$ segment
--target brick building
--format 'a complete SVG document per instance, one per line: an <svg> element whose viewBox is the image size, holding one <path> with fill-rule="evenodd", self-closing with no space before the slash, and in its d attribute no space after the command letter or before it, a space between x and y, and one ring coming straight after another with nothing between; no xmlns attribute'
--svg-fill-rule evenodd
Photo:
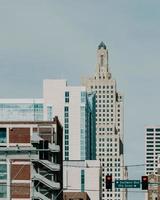
<svg viewBox="0 0 160 200"><path fill-rule="evenodd" d="M32 199L40 199L47 200L57 198L57 200L61 200L63 197L63 190L62 192L63 184L63 169L62 165L63 159L63 150L62 152L63 144L62 127L56 116L53 121L40 121L24 122L20 121L14 122L0 122L0 189L0 199L23 199L27 200Z"/></svg>

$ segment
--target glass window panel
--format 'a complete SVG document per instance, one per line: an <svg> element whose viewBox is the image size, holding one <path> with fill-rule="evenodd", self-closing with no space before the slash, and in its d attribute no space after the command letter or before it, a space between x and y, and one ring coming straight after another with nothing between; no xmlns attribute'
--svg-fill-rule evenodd
<svg viewBox="0 0 160 200"><path fill-rule="evenodd" d="M1 184L0 187L0 198L6 198L7 196L7 185L3 184L5 185Z"/></svg>
<svg viewBox="0 0 160 200"><path fill-rule="evenodd" d="M6 143L6 128L0 128L0 143Z"/></svg>

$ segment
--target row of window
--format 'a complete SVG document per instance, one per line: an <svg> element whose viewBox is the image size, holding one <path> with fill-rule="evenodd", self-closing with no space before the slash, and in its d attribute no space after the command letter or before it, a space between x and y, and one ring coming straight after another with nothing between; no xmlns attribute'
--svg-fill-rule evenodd
<svg viewBox="0 0 160 200"><path fill-rule="evenodd" d="M80 108L80 117L81 115L80 120L80 152L81 160L85 160L85 155L86 157L85 152L85 108L86 107L82 106Z"/></svg>
<svg viewBox="0 0 160 200"><path fill-rule="evenodd" d="M111 153L110 154L108 153L100 153L96 155L101 156L118 156L118 154L116 152L115 154Z"/></svg>
<svg viewBox="0 0 160 200"><path fill-rule="evenodd" d="M111 149L107 148L106 149L104 148L99 148L99 152L113 152L113 150L116 152L117 152L117 148L113 149L113 148L109 148ZM148 154L147 153L147 155L148 155Z"/></svg>
<svg viewBox="0 0 160 200"><path fill-rule="evenodd" d="M91 89L95 88L95 89L99 88L99 89L103 88L103 89L107 88L108 90L109 88L113 89L114 87L112 84L111 86L107 85L108 86L102 85L104 86L98 85L100 86L94 85L96 86L91 86Z"/></svg>
<svg viewBox="0 0 160 200"><path fill-rule="evenodd" d="M64 129L65 139L64 143L65 149L65 160L69 160L69 108L70 107L66 106L64 108ZM66 97L68 97L67 95Z"/></svg>
<svg viewBox="0 0 160 200"><path fill-rule="evenodd" d="M148 132L152 132L157 131L155 132L160 132L160 128L154 128L156 129L152 128L147 128L146 131Z"/></svg>
<svg viewBox="0 0 160 200"><path fill-rule="evenodd" d="M148 143L156 143L160 144L160 140L158 141L149 140L145 142Z"/></svg>
<svg viewBox="0 0 160 200"><path fill-rule="evenodd" d="M157 133L147 133L147 136L154 136L152 137L156 136L160 136L160 132L155 132Z"/></svg>
<svg viewBox="0 0 160 200"><path fill-rule="evenodd" d="M160 140L160 137L150 137L152 136L148 137L145 139L150 140L156 139L154 140Z"/></svg>
<svg viewBox="0 0 160 200"><path fill-rule="evenodd" d="M109 138L99 138L99 142L112 142L113 141L117 142L118 140L116 137L115 139Z"/></svg>
<svg viewBox="0 0 160 200"><path fill-rule="evenodd" d="M106 160L108 162L112 161L110 162L114 161L119 163L120 162L120 158L114 158L116 159L108 158ZM103 158L99 160L102 161L103 161L104 163L105 159Z"/></svg>
<svg viewBox="0 0 160 200"><path fill-rule="evenodd" d="M112 143L99 143L99 147L105 147L103 146L112 147ZM113 146L117 147L117 143L114 143Z"/></svg>

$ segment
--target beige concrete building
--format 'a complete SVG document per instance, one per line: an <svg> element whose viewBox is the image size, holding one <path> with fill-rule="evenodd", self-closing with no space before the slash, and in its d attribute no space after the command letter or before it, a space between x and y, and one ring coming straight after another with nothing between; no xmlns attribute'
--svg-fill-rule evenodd
<svg viewBox="0 0 160 200"><path fill-rule="evenodd" d="M96 70L95 74L91 77L87 79L83 79L83 83L87 88L87 92L96 92L96 158L101 161L102 171L102 200L126 200L126 192L119 189L114 188L114 184L113 183L112 191L110 190L107 191L105 187L105 175L112 175L112 179L124 179L125 173L125 168L120 166L124 166L123 140L123 97L117 90L116 80L113 79L109 70L108 57L108 51L105 44L102 41L98 47L97 54L97 61Z"/></svg>

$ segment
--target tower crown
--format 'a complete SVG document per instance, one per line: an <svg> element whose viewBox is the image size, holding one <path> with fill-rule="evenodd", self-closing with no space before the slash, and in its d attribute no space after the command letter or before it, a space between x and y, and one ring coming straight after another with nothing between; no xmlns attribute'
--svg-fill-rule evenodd
<svg viewBox="0 0 160 200"><path fill-rule="evenodd" d="M96 73L95 75L96 79L107 79L111 78L111 74L109 73L108 66L108 51L106 46L104 42L103 41L98 45L97 56L97 60Z"/></svg>
<svg viewBox="0 0 160 200"><path fill-rule="evenodd" d="M98 49L102 49L100 48L106 49L106 46L103 41L99 44Z"/></svg>

